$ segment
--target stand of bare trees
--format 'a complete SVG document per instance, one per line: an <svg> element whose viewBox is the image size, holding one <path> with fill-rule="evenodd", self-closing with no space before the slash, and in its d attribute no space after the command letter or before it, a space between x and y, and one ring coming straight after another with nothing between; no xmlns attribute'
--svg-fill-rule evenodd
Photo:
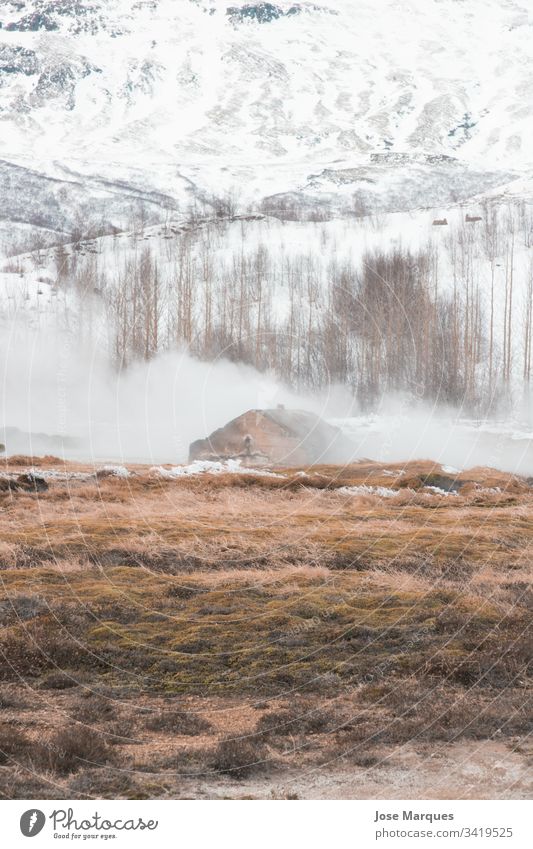
<svg viewBox="0 0 533 849"><path fill-rule="evenodd" d="M452 297L438 291L437 263L429 251L414 255L402 249L365 255L361 265L330 263L324 273L314 253L294 258L274 258L263 244L247 251L245 236L224 267L217 266L215 255L207 240L199 244L187 235L180 239L171 272L163 279L149 248L144 248L137 260L128 260L112 283L105 285L105 299L113 330L113 356L122 367L136 359L149 359L163 350L186 347L195 357L208 360L223 358L250 364L260 370L269 370L298 390L316 390L334 382L350 386L363 405L372 405L383 393L406 390L426 399L472 404L477 401L485 368L486 339L484 334L480 296L469 273L462 288L457 287Z"/></svg>
<svg viewBox="0 0 533 849"><path fill-rule="evenodd" d="M162 298L161 285L157 264L154 260L149 249L144 249L139 257L127 262L114 285L106 288L106 296L113 329L114 347L113 354L117 364L124 368L131 360L139 359L149 360L161 350L160 339L162 316L161 302Z"/></svg>
<svg viewBox="0 0 533 849"><path fill-rule="evenodd" d="M168 222L155 234L140 217L129 233L115 233L104 240L78 238L74 244L55 246L50 256L59 295L72 288L77 294L79 333L91 334L99 309L107 329L111 358L120 369L137 360L149 360L163 351L187 348L193 356L206 360L227 359L268 371L298 390L316 390L333 383L349 386L362 405L370 408L387 392L406 392L420 399L448 403L484 414L512 400L517 381L527 387L531 380L533 353L533 261L524 266L524 257L533 244L533 215L526 205L498 206L486 203L479 217L457 223L416 253L397 245L389 250L375 249L353 260L345 239L360 237L361 219L343 224L344 235L321 223L305 223L306 249L286 251L278 229L288 225L263 221L258 229L237 215L230 201L209 218L194 208L189 218L178 225ZM269 241L269 226L277 227L278 244ZM368 229L373 234L381 225L373 220Z"/></svg>

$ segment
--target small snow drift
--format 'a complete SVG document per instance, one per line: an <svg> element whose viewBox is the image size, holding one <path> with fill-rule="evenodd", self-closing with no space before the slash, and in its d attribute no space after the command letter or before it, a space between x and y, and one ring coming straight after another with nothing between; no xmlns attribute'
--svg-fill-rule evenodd
<svg viewBox="0 0 533 849"><path fill-rule="evenodd" d="M307 466L322 463L338 463L348 461L353 455L355 448L338 427L331 425L312 413L299 410L287 410L283 406L276 409L262 410L251 410L238 417L206 438L193 442L189 449L189 461L239 459L243 465Z"/></svg>

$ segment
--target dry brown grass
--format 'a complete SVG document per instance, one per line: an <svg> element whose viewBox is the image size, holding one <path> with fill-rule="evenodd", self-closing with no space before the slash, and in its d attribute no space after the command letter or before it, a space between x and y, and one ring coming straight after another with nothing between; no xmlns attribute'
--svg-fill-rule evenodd
<svg viewBox="0 0 533 849"><path fill-rule="evenodd" d="M14 455L3 458L2 463L8 469L12 467L16 468L21 467L42 467L40 468L54 467L62 465L69 466L64 460L52 455L39 456L17 455Z"/></svg>
<svg viewBox="0 0 533 849"><path fill-rule="evenodd" d="M463 474L460 494L446 497L426 491L422 482L439 470L423 462L403 467L361 463L342 469L323 467L305 478L288 469L283 480L234 474L162 481L140 467L134 477L52 481L49 492L6 495L0 515L0 676L9 688L9 698L0 706L6 763L16 769L11 783L0 774L0 795L50 793L136 798L177 793L174 774L193 773L244 778L280 768L280 756L299 767L342 756L361 767L378 765L384 747L471 738L526 735L530 668L531 556L533 552L533 494L526 482L485 469ZM339 492L339 487L364 485L400 488L395 498ZM70 721L63 755L54 756L54 729ZM43 755L32 764L38 776L24 777L30 749ZM125 778L112 767L116 757L136 774ZM32 693L33 712L16 708L28 700L23 685ZM100 752L90 749L96 738L104 745ZM405 480L419 482L412 489L400 487Z"/></svg>
<svg viewBox="0 0 533 849"><path fill-rule="evenodd" d="M228 737L218 744L208 761L209 767L216 772L238 780L265 770L268 765L268 753L262 741L248 738L238 738Z"/></svg>
<svg viewBox="0 0 533 849"><path fill-rule="evenodd" d="M278 567L291 563L331 563L364 568L389 566L429 558L435 561L466 559L479 565L489 562L517 568L526 550L533 545L533 528L529 516L533 497L527 485L491 473L487 482L500 484L501 492L488 492L471 484L468 492L447 498L425 492L402 492L397 498L385 500L376 495L339 493L328 489L312 489L298 480L298 489L272 488L268 478L246 478L246 487L241 487L238 475L162 481L141 475L124 481L107 478L94 485L72 482L54 485L47 494L12 498L8 507L9 525L2 528L2 540L11 552L11 562L25 562L25 551L35 560L80 558L105 565L142 565L159 569L179 569L210 564L212 568ZM350 485L371 480L368 469L359 479L349 477ZM370 485L391 485L392 478L378 479ZM521 487L521 493L508 490Z"/></svg>

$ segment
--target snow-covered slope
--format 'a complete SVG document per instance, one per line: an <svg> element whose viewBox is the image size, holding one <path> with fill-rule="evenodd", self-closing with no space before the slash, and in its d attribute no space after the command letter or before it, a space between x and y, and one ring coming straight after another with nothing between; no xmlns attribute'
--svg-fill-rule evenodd
<svg viewBox="0 0 533 849"><path fill-rule="evenodd" d="M240 0L25 0L0 3L0 159L57 181L58 190L80 185L116 222L123 202L140 197L159 218L174 203L234 190L248 201L291 191L310 199L340 195L379 208L426 206L469 198L481 192L510 192L516 180L522 195L531 192L533 155L529 140L533 128L531 40L533 25L526 0L408 0L326 0L319 2L244 3ZM21 172L5 174L0 170L8 218L29 220L15 208Z"/></svg>

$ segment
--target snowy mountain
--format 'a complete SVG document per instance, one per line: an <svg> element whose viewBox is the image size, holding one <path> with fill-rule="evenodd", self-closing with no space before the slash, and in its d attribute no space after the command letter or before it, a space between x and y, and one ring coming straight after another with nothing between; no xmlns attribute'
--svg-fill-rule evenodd
<svg viewBox="0 0 533 849"><path fill-rule="evenodd" d="M327 202L384 211L444 205L485 193L530 196L533 183L533 153L528 141L533 127L531 41L533 22L527 3L493 0L382 0L252 3L235 0L91 0L4 0L0 4L0 183L4 218L55 230L70 229L92 209L94 217L121 227L131 205L141 204L149 218L161 219L195 197L209 201L213 194L233 193L242 203L258 203L267 197L310 204Z"/></svg>

